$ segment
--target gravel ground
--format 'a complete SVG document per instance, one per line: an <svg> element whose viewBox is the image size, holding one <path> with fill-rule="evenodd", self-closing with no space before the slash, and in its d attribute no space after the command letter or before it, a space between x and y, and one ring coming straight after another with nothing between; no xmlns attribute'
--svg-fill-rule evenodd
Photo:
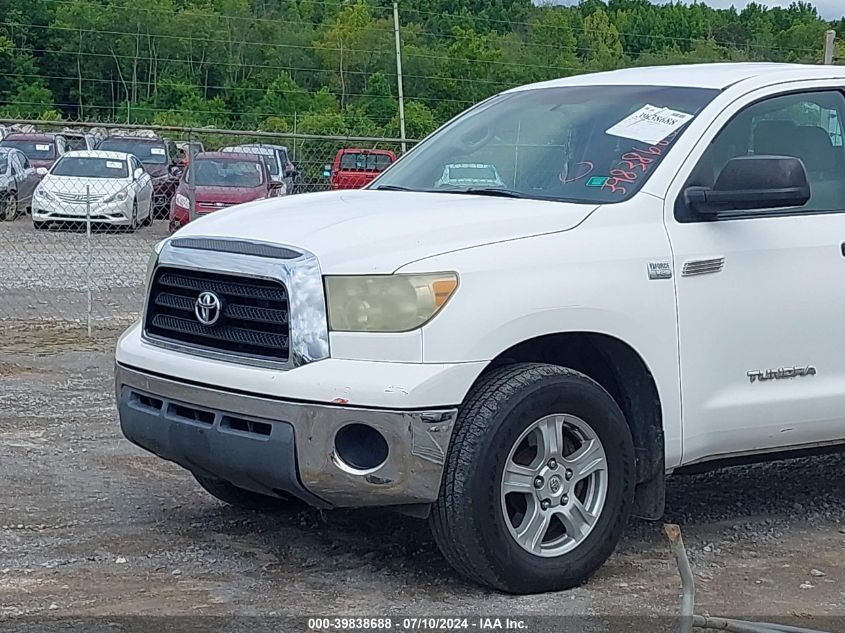
<svg viewBox="0 0 845 633"><path fill-rule="evenodd" d="M97 231L92 234L90 244L84 229L34 231L30 217L22 217L13 222L0 222L0 315L0 319L57 320L81 323L86 322L88 301L87 294L90 278L92 317L96 325L115 320L129 322L136 316L143 300L143 286L148 256L154 244L167 235L166 221L156 221L152 227L139 229L136 233Z"/></svg>
<svg viewBox="0 0 845 633"><path fill-rule="evenodd" d="M136 448L120 437L112 397L112 337L86 339L80 329L25 328L19 323L0 332L0 584L0 619L15 624L11 630L41 630L45 618L90 618L81 630L133 630L121 616L146 624L137 630L194 630L200 616L261 616L277 630L305 630L306 623L284 618L320 615L387 615L546 616L547 630L677 630L668 618L677 614L679 580L659 523L633 522L617 553L586 586L567 592L517 597L488 592L456 577L437 551L425 522L384 511L292 511L266 515L235 511L205 494L187 473ZM845 458L842 454L734 468L669 480L667 519L681 523L697 580L697 612L767 620L789 618L800 626L845 632ZM178 618L173 629L140 618L155 616ZM213 618L204 630L224 630ZM242 630L258 630L255 620L248 620ZM591 616L589 623L568 618Z"/></svg>
<svg viewBox="0 0 845 633"><path fill-rule="evenodd" d="M122 326L136 317L143 298L143 276L150 247L167 233L163 222L133 234L94 234L91 243L93 338L85 333L88 245L85 232L34 231L27 217L0 225L0 494L0 628L18 631L64 630L85 631L304 631L308 616L408 616L535 617L528 630L628 631L677 630L679 579L660 524L633 521L617 553L586 586L567 592L518 597L489 592L457 578L437 551L425 522L385 511L335 511L293 510L271 515L238 512L206 495L186 472L131 445L119 434L113 402L111 349ZM669 480L667 520L680 523L697 577L697 613L789 622L801 626L845 633L845 454L726 469Z"/></svg>

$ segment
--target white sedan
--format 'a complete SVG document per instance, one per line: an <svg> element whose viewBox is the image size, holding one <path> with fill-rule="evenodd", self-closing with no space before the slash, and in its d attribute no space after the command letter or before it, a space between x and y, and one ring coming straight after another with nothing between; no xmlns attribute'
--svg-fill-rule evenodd
<svg viewBox="0 0 845 633"><path fill-rule="evenodd" d="M152 222L152 181L135 156L122 152L86 150L68 152L57 161L35 190L32 206L32 218L35 229L46 228L53 223L82 222L89 221L134 230L139 226L149 226Z"/></svg>

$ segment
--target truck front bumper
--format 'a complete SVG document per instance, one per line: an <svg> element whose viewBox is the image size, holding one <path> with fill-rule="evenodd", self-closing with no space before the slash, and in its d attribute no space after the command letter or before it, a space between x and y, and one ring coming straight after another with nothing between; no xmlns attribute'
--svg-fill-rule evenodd
<svg viewBox="0 0 845 633"><path fill-rule="evenodd" d="M317 507L386 506L429 503L437 498L446 454L457 412L456 408L404 411L304 403L217 388L156 374L118 363L116 367L116 389L120 423L124 435L137 445L198 474L227 481L242 488L269 495L294 495ZM379 464L356 467L342 455L357 453L366 459L375 455ZM347 440L342 444L337 443L338 432L347 428ZM388 448L383 458L369 440Z"/></svg>

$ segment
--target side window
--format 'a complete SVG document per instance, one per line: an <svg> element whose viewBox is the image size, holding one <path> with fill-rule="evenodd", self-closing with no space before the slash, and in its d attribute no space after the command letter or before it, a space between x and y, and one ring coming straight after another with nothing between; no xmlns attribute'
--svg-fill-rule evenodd
<svg viewBox="0 0 845 633"><path fill-rule="evenodd" d="M845 120L845 97L835 90L777 96L751 105L734 117L719 133L698 163L687 184L712 187L723 167L732 158L751 155L779 155L799 158L804 164L810 185L811 199L799 212L845 211L845 150L842 125ZM692 220L691 216L683 219L679 208L679 220Z"/></svg>
<svg viewBox="0 0 845 633"><path fill-rule="evenodd" d="M9 159L11 170L13 175L20 175L22 172L22 170L19 158L16 153L12 153L9 155Z"/></svg>

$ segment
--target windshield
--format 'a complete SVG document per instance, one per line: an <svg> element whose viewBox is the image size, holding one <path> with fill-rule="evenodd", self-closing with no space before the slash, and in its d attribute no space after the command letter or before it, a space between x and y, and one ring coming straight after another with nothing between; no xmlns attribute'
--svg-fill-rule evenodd
<svg viewBox="0 0 845 633"><path fill-rule="evenodd" d="M87 143L85 137L73 136L64 136L69 151L84 150L88 149Z"/></svg>
<svg viewBox="0 0 845 633"><path fill-rule="evenodd" d="M392 161L389 155L380 154L360 153L347 152L341 155L340 165L340 169L344 171L382 171L388 167Z"/></svg>
<svg viewBox="0 0 845 633"><path fill-rule="evenodd" d="M500 189L516 197L595 203L617 202L631 197L646 181L687 124L718 93L714 89L638 86L574 86L525 90L499 95L473 108L431 136L375 181L369 188L386 187L419 191L458 192L470 189Z"/></svg>
<svg viewBox="0 0 845 633"><path fill-rule="evenodd" d="M235 153L253 156L258 156L262 160L271 176L275 176L279 174L279 167L276 159L275 152L263 148L246 146L226 147L220 150L227 153Z"/></svg>
<svg viewBox="0 0 845 633"><path fill-rule="evenodd" d="M255 188L263 184L261 165L254 161L244 161L220 159L201 159L194 162L185 174L185 182L191 183L191 177L195 178L193 182L196 186ZM195 169L195 175L189 173Z"/></svg>
<svg viewBox="0 0 845 633"><path fill-rule="evenodd" d="M6 138L0 144L1 146L15 148L21 151L31 160L49 160L55 158L55 146L53 142L49 141L23 140L11 139Z"/></svg>
<svg viewBox="0 0 845 633"><path fill-rule="evenodd" d="M126 161L122 160L88 157L73 157L65 156L57 161L50 173L55 176L64 176L94 178L128 178L129 173Z"/></svg>
<svg viewBox="0 0 845 633"><path fill-rule="evenodd" d="M167 158L166 146L160 142L152 142L133 139L114 138L104 140L98 144L97 149L110 151L130 153L137 157L142 163L149 164L167 164Z"/></svg>

